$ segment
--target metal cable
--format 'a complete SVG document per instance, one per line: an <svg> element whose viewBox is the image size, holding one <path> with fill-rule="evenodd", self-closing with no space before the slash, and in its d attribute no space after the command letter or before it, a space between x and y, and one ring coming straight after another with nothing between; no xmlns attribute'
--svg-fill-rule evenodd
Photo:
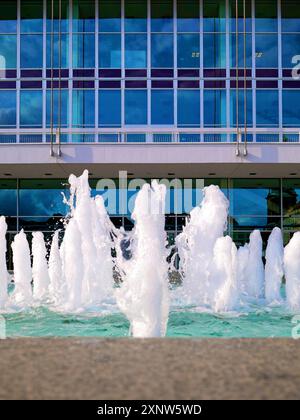
<svg viewBox="0 0 300 420"><path fill-rule="evenodd" d="M54 63L54 0L51 0L51 32L50 47L51 77L51 93L50 102L51 100L50 107L51 111L50 112L50 155L53 156L53 128L54 122L53 123L54 102L54 98L53 83L54 73L53 69Z"/></svg>
<svg viewBox="0 0 300 420"><path fill-rule="evenodd" d="M238 41L239 43L239 0L236 0L236 11L235 9L236 17L236 68L236 118L237 138L236 144L237 146L236 153L238 156L240 151L239 148L239 118L239 65L238 61L239 49Z"/></svg>
<svg viewBox="0 0 300 420"><path fill-rule="evenodd" d="M246 49L247 45L246 40L246 0L243 0L243 29L244 35L243 33L244 39L244 155L248 154L247 153L247 54Z"/></svg>

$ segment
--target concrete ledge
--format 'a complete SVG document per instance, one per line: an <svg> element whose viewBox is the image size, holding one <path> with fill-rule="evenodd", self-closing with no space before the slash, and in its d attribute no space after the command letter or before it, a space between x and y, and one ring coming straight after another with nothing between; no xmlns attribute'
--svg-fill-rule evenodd
<svg viewBox="0 0 300 420"><path fill-rule="evenodd" d="M17 339L0 341L0 399L7 399L201 399L300 399L300 341L285 339L152 339L147 340L125 339Z"/></svg>

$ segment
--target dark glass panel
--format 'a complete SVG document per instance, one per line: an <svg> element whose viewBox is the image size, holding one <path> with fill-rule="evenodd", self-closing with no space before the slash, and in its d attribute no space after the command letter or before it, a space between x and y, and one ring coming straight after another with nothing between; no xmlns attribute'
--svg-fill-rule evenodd
<svg viewBox="0 0 300 420"><path fill-rule="evenodd" d="M151 0L151 32L173 32L173 0Z"/></svg>
<svg viewBox="0 0 300 420"><path fill-rule="evenodd" d="M147 32L147 0L125 0L125 32Z"/></svg>
<svg viewBox="0 0 300 420"><path fill-rule="evenodd" d="M204 32L226 32L226 0L204 0L203 10L204 24Z"/></svg>
<svg viewBox="0 0 300 420"><path fill-rule="evenodd" d="M19 3L21 3L21 33L43 33L43 0L23 0Z"/></svg>
<svg viewBox="0 0 300 420"><path fill-rule="evenodd" d="M282 17L282 31L285 32L300 32L300 4L298 0L282 0L281 3L282 13L281 11Z"/></svg>
<svg viewBox="0 0 300 420"><path fill-rule="evenodd" d="M12 0L4 1L6 0L1 0L0 3L0 33L16 33L17 31L17 2L16 0Z"/></svg>
<svg viewBox="0 0 300 420"><path fill-rule="evenodd" d="M17 181L15 180L0 179L0 215L9 216L17 216Z"/></svg>
<svg viewBox="0 0 300 420"><path fill-rule="evenodd" d="M73 0L73 32L95 32L95 0Z"/></svg>
<svg viewBox="0 0 300 420"><path fill-rule="evenodd" d="M152 95L151 118L151 124L156 125L174 125L174 94L173 90L152 90Z"/></svg>
<svg viewBox="0 0 300 420"><path fill-rule="evenodd" d="M256 32L277 32L278 28L277 13L277 0L255 0L255 8L256 28Z"/></svg>
<svg viewBox="0 0 300 420"><path fill-rule="evenodd" d="M68 32L69 28L69 0L47 0L47 32L52 32L52 27L54 32ZM53 24L52 21L52 11L53 13ZM53 11L52 8L52 3L53 5ZM60 8L61 5L61 10Z"/></svg>
<svg viewBox="0 0 300 420"><path fill-rule="evenodd" d="M200 15L199 0L177 0L177 28L178 32L199 32L200 28L200 18L199 20Z"/></svg>
<svg viewBox="0 0 300 420"><path fill-rule="evenodd" d="M99 0L99 32L121 32L121 0Z"/></svg>

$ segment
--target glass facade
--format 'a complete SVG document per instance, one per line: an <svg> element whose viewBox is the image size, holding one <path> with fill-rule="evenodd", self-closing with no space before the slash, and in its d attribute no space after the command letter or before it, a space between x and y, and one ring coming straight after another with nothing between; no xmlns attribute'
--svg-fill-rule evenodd
<svg viewBox="0 0 300 420"><path fill-rule="evenodd" d="M141 127L141 135L151 131L151 126L170 126L170 133L179 132L178 140L190 138L181 134L179 129L201 129L197 141L205 141L206 135L214 136L214 130L224 128L227 132L214 138L232 142L236 128L251 130L251 141L262 141L270 130L278 142L295 140L299 124L300 82L298 73L300 34L300 5L296 0L245 0L245 8L242 0L129 0L22 0L18 2L13 0L0 3L0 100L8 104L7 112L0 105L0 130L15 129L16 141L22 141L18 129L26 130L30 140L30 129L40 128L40 141L46 141L50 129L60 126L68 142L80 141L86 132L92 141L99 141L102 128L111 129L112 135L119 128ZM72 129L82 130L82 136L72 135ZM265 130L265 136L256 134L256 129Z"/></svg>

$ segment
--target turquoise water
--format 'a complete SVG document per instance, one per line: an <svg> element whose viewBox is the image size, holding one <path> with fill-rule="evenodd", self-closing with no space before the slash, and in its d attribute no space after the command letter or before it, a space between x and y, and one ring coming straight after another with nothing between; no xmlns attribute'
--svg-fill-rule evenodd
<svg viewBox="0 0 300 420"><path fill-rule="evenodd" d="M229 338L238 337L291 337L291 332L294 325L291 322L293 315L287 313L282 309L257 309L247 314L220 315L205 313L201 313L194 310L173 310L170 314L167 333L168 337L225 337ZM8 337L128 337L129 321L120 313L100 314L83 314L71 315L55 313L46 308L38 308L23 312L3 315L6 321L6 332Z"/></svg>

